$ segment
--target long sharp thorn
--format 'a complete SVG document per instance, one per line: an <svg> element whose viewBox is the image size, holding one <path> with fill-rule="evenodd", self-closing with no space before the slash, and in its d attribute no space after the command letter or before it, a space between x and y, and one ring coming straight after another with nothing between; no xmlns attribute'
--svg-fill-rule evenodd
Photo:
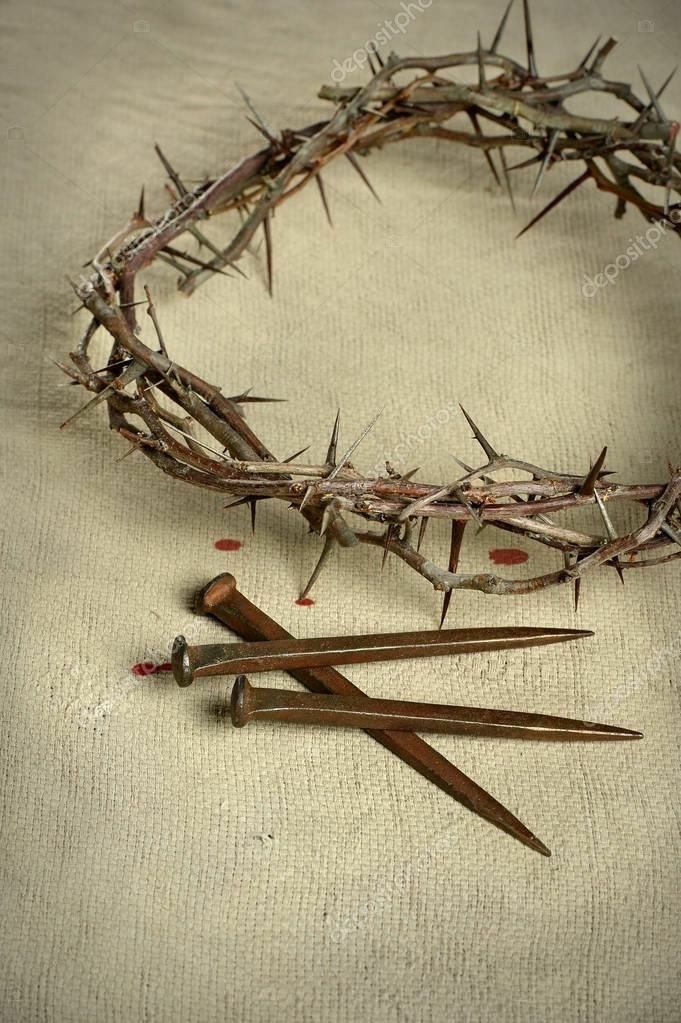
<svg viewBox="0 0 681 1023"><path fill-rule="evenodd" d="M314 486L310 484L307 488L303 498L299 507L299 511L302 512L309 500L312 496L314 492Z"/></svg>
<svg viewBox="0 0 681 1023"><path fill-rule="evenodd" d="M400 480L403 482L407 482L411 480L419 470L420 467L417 467L405 473L400 476Z"/></svg>
<svg viewBox="0 0 681 1023"><path fill-rule="evenodd" d="M247 115L246 116L246 120L271 144L276 146L278 143L277 139L266 129L253 118Z"/></svg>
<svg viewBox="0 0 681 1023"><path fill-rule="evenodd" d="M331 534L326 535L323 549L319 558L307 583L300 594L299 599L305 599L308 595L316 581L330 554L335 542Z"/></svg>
<svg viewBox="0 0 681 1023"><path fill-rule="evenodd" d="M478 526L480 530L484 528L485 524L481 518L479 513L475 507L468 501L462 489L458 487L456 487L453 492L462 505L464 506Z"/></svg>
<svg viewBox="0 0 681 1023"><path fill-rule="evenodd" d="M574 585L574 610L576 614L578 610L581 592L581 577L576 577Z"/></svg>
<svg viewBox="0 0 681 1023"><path fill-rule="evenodd" d="M478 74L478 86L480 92L484 92L486 88L486 80L480 33L478 30L477 37L477 52Z"/></svg>
<svg viewBox="0 0 681 1023"><path fill-rule="evenodd" d="M523 0L523 6L527 54L528 71L532 78L538 78L535 59L535 55L533 37L530 14L529 0Z"/></svg>
<svg viewBox="0 0 681 1023"><path fill-rule="evenodd" d="M154 147L156 152L168 175L177 189L181 196L188 195L188 191L179 176L166 157L157 142Z"/></svg>
<svg viewBox="0 0 681 1023"><path fill-rule="evenodd" d="M294 462L299 456L308 451L310 446L309 445L296 452L292 455L283 460L286 463Z"/></svg>
<svg viewBox="0 0 681 1023"><path fill-rule="evenodd" d="M168 355L163 335L155 308L148 285L145 284L144 289L147 300L147 313L151 319L154 327L161 352L167 359Z"/></svg>
<svg viewBox="0 0 681 1023"><path fill-rule="evenodd" d="M339 408L335 419L329 444L325 460L325 465L335 467L336 463L337 449L337 444L339 432L340 410Z"/></svg>
<svg viewBox="0 0 681 1023"><path fill-rule="evenodd" d="M496 54L499 45L505 29L509 14L511 10L514 0L509 0L501 19L489 51L492 54Z"/></svg>
<svg viewBox="0 0 681 1023"><path fill-rule="evenodd" d="M578 66L579 69L586 68L588 63L595 51L602 37L599 35L593 44L584 57L580 62Z"/></svg>
<svg viewBox="0 0 681 1023"><path fill-rule="evenodd" d="M348 160L376 200L381 204L381 200L360 164L354 154L348 151L344 154Z"/></svg>
<svg viewBox="0 0 681 1023"><path fill-rule="evenodd" d="M190 277L190 272L173 257L161 250L158 253L158 257L161 261L166 263L171 266L186 277Z"/></svg>
<svg viewBox="0 0 681 1023"><path fill-rule="evenodd" d="M498 186L502 187L500 178L492 156L488 149L484 148L483 150L483 154L493 176ZM474 110L469 110L467 112L476 133L479 137L483 135L479 124L479 120L477 114Z"/></svg>
<svg viewBox="0 0 681 1023"><path fill-rule="evenodd" d="M617 534L606 508L603 499L595 488L594 493L595 500L604 523L608 539L612 541L617 538ZM615 556L612 560L614 566L623 585L625 581L622 566L619 557Z"/></svg>
<svg viewBox="0 0 681 1023"><path fill-rule="evenodd" d="M639 64L638 70L649 97L651 103L660 122L667 123L667 119L659 103L657 94L653 90L641 66Z"/></svg>
<svg viewBox="0 0 681 1023"><path fill-rule="evenodd" d="M529 222L516 236L516 239L520 238L561 202L589 178L591 177L591 173L588 169L568 185L535 216Z"/></svg>
<svg viewBox="0 0 681 1023"><path fill-rule="evenodd" d="M598 458L589 471L579 489L579 494L585 497L590 497L594 495L595 487L600 475L607 453L607 446L602 449Z"/></svg>
<svg viewBox="0 0 681 1023"><path fill-rule="evenodd" d="M458 567L460 553L464 535L466 522L452 519L451 528L450 553L449 552L448 571L451 573L455 573ZM450 589L444 593L443 605L439 628L442 629L447 616L453 591Z"/></svg>
<svg viewBox="0 0 681 1023"><path fill-rule="evenodd" d="M419 552L422 544L429 521L428 517L423 516L420 521L418 537L417 542L417 553Z"/></svg>
<svg viewBox="0 0 681 1023"><path fill-rule="evenodd" d="M650 101L640 113L637 119L633 124L631 128L632 133L636 134L646 119L648 115L653 108L653 103ZM669 74L656 93L656 99L660 98L675 75L678 69L678 64Z"/></svg>
<svg viewBox="0 0 681 1023"><path fill-rule="evenodd" d="M269 141L278 144L276 137L271 131L253 104L250 98L239 84L235 82L236 87L254 118L255 122L249 118L248 119Z"/></svg>
<svg viewBox="0 0 681 1023"><path fill-rule="evenodd" d="M516 208L514 195L505 154L503 145L499 150L499 156L501 161L505 185L512 209L513 213L516 214Z"/></svg>
<svg viewBox="0 0 681 1023"><path fill-rule="evenodd" d="M333 228L333 224L325 188L321 175L318 172L314 177L325 213L329 226Z"/></svg>
<svg viewBox="0 0 681 1023"><path fill-rule="evenodd" d="M167 245L163 247L163 251L178 260L184 260L203 269L228 277L232 276L219 268L215 267L208 263L186 252L176 249L171 246Z"/></svg>
<svg viewBox="0 0 681 1023"><path fill-rule="evenodd" d="M268 291L271 297L273 293L273 270L272 249L271 226L270 220L271 216L270 212L268 211L263 221L263 227L265 239Z"/></svg>
<svg viewBox="0 0 681 1023"><path fill-rule="evenodd" d="M347 462L352 454L374 426L379 417L382 413L382 408L374 417L347 451L339 462L327 478L329 480L333 479L341 470Z"/></svg>
<svg viewBox="0 0 681 1023"><path fill-rule="evenodd" d="M546 170L552 158L556 143L560 134L558 130L555 130L550 133L548 144L533 186L531 194L531 199L535 195L543 179Z"/></svg>
<svg viewBox="0 0 681 1023"><path fill-rule="evenodd" d="M250 499L249 502L250 512L251 528L252 534L255 534L256 525L257 499Z"/></svg>
<svg viewBox="0 0 681 1023"><path fill-rule="evenodd" d="M142 186L137 210L136 215L137 219L146 220L145 213L145 188L146 187Z"/></svg>
<svg viewBox="0 0 681 1023"><path fill-rule="evenodd" d="M473 432L475 438L481 446L490 461L492 461L499 456L495 449L491 445L484 436L468 413L461 404L459 406Z"/></svg>
<svg viewBox="0 0 681 1023"><path fill-rule="evenodd" d="M382 571L384 567L390 550L390 544L394 537L397 527L395 524L390 524L386 530L384 540L384 548L381 566Z"/></svg>

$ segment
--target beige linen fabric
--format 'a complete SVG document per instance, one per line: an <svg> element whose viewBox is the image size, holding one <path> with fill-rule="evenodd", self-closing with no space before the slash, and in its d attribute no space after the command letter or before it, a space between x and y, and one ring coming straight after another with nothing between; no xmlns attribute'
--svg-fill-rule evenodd
<svg viewBox="0 0 681 1023"><path fill-rule="evenodd" d="M221 498L171 481L138 455L117 463L125 448L97 410L61 433L57 427L85 399L48 362L68 351L85 323L64 281L126 220L145 182L150 209L164 208L163 176L151 149L157 139L189 181L226 166L259 144L232 82L239 81L272 126L300 126L326 112L315 90L402 7L392 2L87 3L65 0L3 7L2 190L3 473L2 928L2 1019L9 1021L447 1021L672 1023L679 1020L679 566L628 574L625 589L609 570L587 581L576 617L566 587L519 600L456 594L450 624L551 624L594 628L595 639L567 647L347 670L371 694L537 710L619 723L644 730L644 743L579 747L437 738L432 742L519 815L554 851L546 861L473 816L361 733L262 726L235 733L221 715L228 684L212 679L181 693L167 675L136 677L132 664L163 661L177 631L203 642L229 634L186 610L191 591L220 571L233 570L243 590L297 635L435 626L440 602L420 578L392 559L379 573L380 553L362 549L336 555L315 589L313 608L293 603L321 548L285 506L260 506L258 534L251 538L246 509L224 512ZM590 299L582 295L583 274L595 275L647 227L633 212L616 222L612 201L588 185L520 242L516 230L576 173L572 166L553 169L530 204L531 172L518 180L518 218L490 179L480 154L438 144L412 143L373 156L366 166L383 200L378 206L347 165L326 174L336 229L328 230L314 189L282 208L275 221L275 299L266 297L261 263L249 260L250 282L216 279L185 302L167 266L149 274L171 353L233 394L247 388L290 401L251 409L250 422L282 458L310 443L310 458L322 457L337 405L343 407L342 447L384 406L356 461L367 468L389 458L428 481L452 478L454 454L474 462L481 457L455 404L463 401L499 448L559 469L585 469L604 443L622 480L661 480L679 455L678 242L666 237ZM538 61L545 73L573 67L599 32L621 38L608 64L611 77L630 79L640 61L658 84L681 55L681 20L674 2L535 4ZM470 48L493 33L500 6L432 0L393 41L403 54ZM531 559L508 573L549 570L554 555L487 530L464 547L463 569L488 568L490 547L521 546ZM432 525L426 542L433 558L446 559L446 529ZM509 28L507 49L523 53L519 10ZM681 84L672 83L664 102L671 113L681 112ZM224 537L243 541L237 554L214 548ZM211 236L224 240L229 227L216 221ZM615 508L618 527L635 519Z"/></svg>

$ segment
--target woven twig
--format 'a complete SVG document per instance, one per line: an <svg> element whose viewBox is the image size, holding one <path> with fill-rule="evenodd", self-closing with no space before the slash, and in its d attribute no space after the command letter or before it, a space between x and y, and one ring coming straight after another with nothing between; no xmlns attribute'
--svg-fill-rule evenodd
<svg viewBox="0 0 681 1023"><path fill-rule="evenodd" d="M281 499L299 510L316 533L326 536L322 554L304 593L308 592L332 548L367 542L399 557L445 594L443 621L453 589L471 589L494 594L522 594L560 583L573 583L577 597L582 576L599 565L614 567L623 580L624 570L665 563L681 556L681 471L672 468L667 483L623 485L605 478L605 449L588 471L557 472L498 454L468 416L487 462L442 485L419 483L386 464L385 476L363 477L350 460L369 426L341 458L337 453L339 422L335 421L325 460L320 464L300 463L301 454L278 460L245 422L242 405L267 400L247 394L225 397L221 390L171 360L151 296L137 302L139 274L159 258L180 271L179 289L187 295L216 274L231 274L260 231L264 239L268 287L273 288L272 218L275 210L311 181L317 186L327 218L331 219L322 173L335 158L345 157L373 192L359 158L390 144L413 138L434 137L480 149L496 181L513 202L512 175L516 168L537 165L535 188L557 160L574 162L579 172L523 229L531 228L575 190L590 181L615 199L615 215L620 218L630 204L646 219L679 234L681 217L681 159L675 150L679 124L666 117L659 101L669 79L655 93L641 72L647 96L640 99L629 85L604 78L603 65L616 41L597 42L573 72L543 77L537 73L529 11L525 2L526 63L498 53L510 3L491 46L440 57L401 59L392 54L384 64L375 52L370 81L362 87L323 86L319 96L335 104L332 116L300 130L271 131L246 97L254 125L265 138L264 146L221 175L189 189L158 146L173 203L159 218L147 218L143 192L136 212L91 261L92 273L72 284L90 318L81 343L62 370L95 395L74 417L100 403L108 405L110 425L165 472L181 480L235 496L233 504L250 503L253 517L258 500ZM527 579L505 579L492 574L460 574L457 569L466 523L492 524L562 552L563 566L556 571ZM606 120L570 114L564 104L574 95L606 92L620 100L629 117ZM437 567L419 552L429 519L451 521L450 557L447 567ZM595 504L602 516L603 534L580 532L557 523L555 514ZM239 213L239 227L226 248L218 248L203 232L203 220L232 211ZM606 507L612 501L632 501L641 508L641 525L629 534L617 536ZM112 336L108 365L95 369L89 357L90 342L100 327ZM156 330L157 348L148 347L139 337L136 310L143 303ZM477 66L477 85L462 84L451 77L455 68ZM510 166L506 154L512 146L529 150L529 158ZM496 473L511 470L520 475L515 481L498 482ZM660 192L659 203L644 197L641 185ZM210 443L195 436L198 425L212 438ZM186 250L191 240L199 243L198 254ZM370 528L357 529L357 516Z"/></svg>

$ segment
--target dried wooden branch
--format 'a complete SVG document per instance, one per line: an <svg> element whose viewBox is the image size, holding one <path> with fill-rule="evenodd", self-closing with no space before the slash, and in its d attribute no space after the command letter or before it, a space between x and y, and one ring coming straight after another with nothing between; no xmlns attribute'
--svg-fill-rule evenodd
<svg viewBox="0 0 681 1023"><path fill-rule="evenodd" d="M575 70L546 77L538 76L528 5L524 3L527 65L498 53L508 8L490 47L444 56L377 61L368 84L358 87L323 86L319 95L336 106L331 116L305 128L273 134L244 93L251 121L267 144L220 175L189 189L160 147L155 148L170 181L171 206L158 218L147 219L143 190L136 213L91 260L91 273L72 286L91 319L65 373L95 396L67 422L101 402L108 404L110 425L165 472L181 480L228 494L250 506L253 524L257 501L276 498L296 507L325 542L305 594L333 549L367 542L402 559L445 595L443 622L453 589L468 589L497 594L519 594L566 582L578 589L584 574L601 565L613 566L623 579L625 569L665 563L681 556L681 472L676 468L667 483L623 485L604 479L605 450L587 472L559 473L498 454L468 415L468 420L488 462L443 485L419 484L386 464L386 476L364 477L349 459L373 423L338 460L339 419L335 422L323 465L277 459L244 421L242 404L270 400L243 394L232 397L171 360L150 291L145 286L147 311L155 330L158 350L141 342L136 319L138 275L158 258L180 271L179 289L187 295L216 274L229 274L262 231L269 291L273 291L273 216L276 209L314 180L328 221L332 218L321 174L334 159L344 156L375 196L360 160L372 151L403 140L434 137L480 149L497 183L502 183L513 203L512 173L520 167L536 164L535 191L557 160L577 162L582 172L529 222L526 231L586 182L615 197L618 218L630 204L647 220L681 233L681 204L670 200L681 193L681 155L675 151L680 124L666 117L659 100L671 77L655 92L642 74L647 96L642 100L628 84L605 79L602 66L615 41L594 45ZM564 564L554 572L532 578L507 580L491 574L462 574L457 571L466 524L494 525L561 552ZM610 119L572 115L565 105L573 95L606 92L621 102L626 117ZM427 522L439 518L452 522L448 569L438 568L420 552ZM605 535L580 532L547 517L594 504L601 513ZM228 246L220 248L204 234L198 223L232 210L241 222ZM630 501L642 508L643 520L635 531L618 537L606 508L613 501ZM88 352L100 326L113 341L108 364L95 370ZM452 71L465 66L478 67L476 86L454 81ZM510 167L506 158L511 147L530 150L530 158ZM659 204L641 195L640 182L662 191ZM514 481L499 481L494 474L509 469L520 474ZM379 526L379 531L356 529L356 517ZM200 255L186 249L188 241L198 242ZM194 433L197 425L211 437L211 443Z"/></svg>

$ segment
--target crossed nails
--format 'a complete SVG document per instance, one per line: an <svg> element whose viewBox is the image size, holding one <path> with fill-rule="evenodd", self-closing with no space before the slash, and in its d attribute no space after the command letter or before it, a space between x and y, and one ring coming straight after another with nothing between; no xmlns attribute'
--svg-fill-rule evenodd
<svg viewBox="0 0 681 1023"><path fill-rule="evenodd" d="M232 691L231 708L232 723L238 728L255 719L361 728L400 758L469 809L543 855L550 856L550 850L519 819L414 732L419 731L511 738L555 740L640 739L642 733L625 728L547 715L370 698L332 666L339 664L514 648L568 641L594 635L586 631L549 628L518 628L466 629L297 640L240 592L232 574L217 575L196 597L195 610L215 617L247 642L191 647L182 636L175 639L172 656L173 671L178 685L189 686L195 678L207 675L238 675ZM262 672L282 668L314 695L252 686L242 672Z"/></svg>

